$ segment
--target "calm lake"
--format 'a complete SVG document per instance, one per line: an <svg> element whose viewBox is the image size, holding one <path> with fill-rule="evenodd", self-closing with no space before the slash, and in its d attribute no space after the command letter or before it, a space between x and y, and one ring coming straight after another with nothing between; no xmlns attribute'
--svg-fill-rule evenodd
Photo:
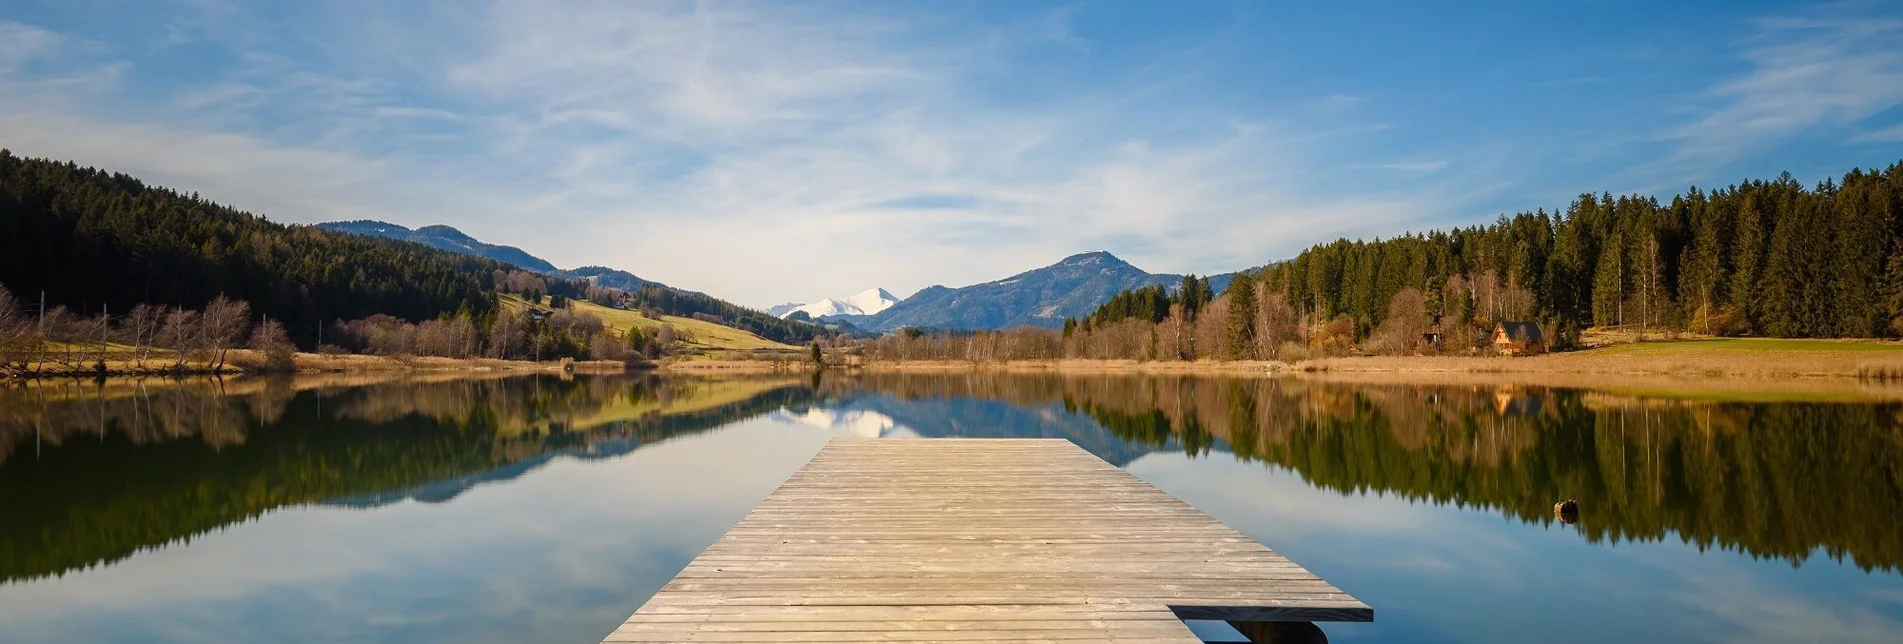
<svg viewBox="0 0 1903 644"><path fill-rule="evenodd" d="M1322 624L1333 641L1903 641L1903 404L1704 402L1525 387L1343 385L1293 379L956 374L718 379L650 376L501 378L367 384L345 380L53 383L0 388L0 642L153 641L597 642L833 437L1063 437L1265 543L1375 608L1375 624ZM1556 521L1552 504L1571 497L1583 506L1577 524Z"/></svg>

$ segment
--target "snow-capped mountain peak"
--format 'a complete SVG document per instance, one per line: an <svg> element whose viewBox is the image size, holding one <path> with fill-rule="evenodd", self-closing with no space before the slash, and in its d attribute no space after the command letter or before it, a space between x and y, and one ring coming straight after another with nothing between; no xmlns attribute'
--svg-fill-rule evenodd
<svg viewBox="0 0 1903 644"><path fill-rule="evenodd" d="M878 313L897 303L898 299L884 289L875 287L845 299L844 303L858 310L859 314L870 315Z"/></svg>
<svg viewBox="0 0 1903 644"><path fill-rule="evenodd" d="M876 287L846 298L829 298L784 310L778 314L782 319L796 312L803 312L815 319L826 316L845 315L872 315L880 312L897 303L898 299L884 289Z"/></svg>

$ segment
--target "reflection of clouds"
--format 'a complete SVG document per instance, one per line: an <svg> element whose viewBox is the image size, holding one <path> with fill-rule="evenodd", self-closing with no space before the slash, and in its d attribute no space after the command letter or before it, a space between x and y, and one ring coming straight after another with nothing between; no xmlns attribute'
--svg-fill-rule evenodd
<svg viewBox="0 0 1903 644"><path fill-rule="evenodd" d="M1896 604L1900 607L1903 607L1903 588L1870 588L1864 590L1864 594L1870 597L1887 602Z"/></svg>
<svg viewBox="0 0 1903 644"><path fill-rule="evenodd" d="M737 423L720 432L662 443L605 462L561 459L507 484L482 486L443 504L400 503L370 511L317 506L284 510L102 567L25 584L0 585L0 617L8 641L259 641L274 640L469 641L594 640L606 634L683 565L801 465L823 444L825 436L778 431L770 422Z"/></svg>
<svg viewBox="0 0 1903 644"><path fill-rule="evenodd" d="M812 407L798 413L784 408L773 413L772 417L780 421L806 425L837 434L861 437L902 436L896 432L917 436L910 429L899 426L893 418L879 412L866 410L841 410Z"/></svg>
<svg viewBox="0 0 1903 644"><path fill-rule="evenodd" d="M1729 565L1746 559L1731 553L1702 553L1709 556L1687 556L1693 550L1676 543L1676 553L1647 549L1636 558L1675 578L1681 587L1669 597L1675 603L1694 611L1693 616L1710 622L1713 634L1734 642L1898 642L1903 631L1903 618L1895 605L1864 606L1818 597L1826 593L1792 591L1793 586L1822 586L1857 595L1897 601L1895 588L1864 588L1879 579L1862 574L1845 574L1846 567L1807 566L1795 570L1777 561L1751 562L1779 567Z"/></svg>

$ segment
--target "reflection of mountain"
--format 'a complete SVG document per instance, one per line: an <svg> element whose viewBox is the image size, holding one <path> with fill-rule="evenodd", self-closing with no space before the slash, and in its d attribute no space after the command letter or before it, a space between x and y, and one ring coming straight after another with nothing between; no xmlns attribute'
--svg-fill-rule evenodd
<svg viewBox="0 0 1903 644"><path fill-rule="evenodd" d="M874 411L833 409L819 406L809 406L801 410L783 409L774 412L773 417L777 420L807 425L821 429L839 432L852 436L873 438L900 436L908 437L917 436L914 432L897 424L891 417Z"/></svg>
<svg viewBox="0 0 1903 644"><path fill-rule="evenodd" d="M1047 404L1027 407L1005 401L968 398L925 398L903 399L883 394L866 394L840 404L838 409L872 411L891 418L898 424L928 438L955 437L980 438L1060 438L1067 439L1108 462L1121 467L1147 453L1173 447L1139 445L1119 438L1088 417L1065 410L1061 404Z"/></svg>
<svg viewBox="0 0 1903 644"><path fill-rule="evenodd" d="M0 581L34 577L120 559L137 551L252 518L277 507L327 501L361 508L406 499L441 502L482 483L512 479L559 456L608 458L677 436L703 431L810 399L810 389L784 380L713 381L646 377L561 378L538 376L497 380L385 385L293 394L272 390L244 397L180 391L105 400L74 399L37 410L39 419L71 419L80 431L100 430L81 441L71 427L52 430L67 441L0 463L0 490L8 491L5 521L0 521Z"/></svg>

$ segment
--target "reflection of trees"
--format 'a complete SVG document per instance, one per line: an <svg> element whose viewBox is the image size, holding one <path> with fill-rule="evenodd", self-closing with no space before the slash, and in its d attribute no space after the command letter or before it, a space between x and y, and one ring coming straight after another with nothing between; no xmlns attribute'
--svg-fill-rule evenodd
<svg viewBox="0 0 1903 644"><path fill-rule="evenodd" d="M1817 549L1867 568L1903 569L1903 491L1903 408L1897 405L1700 403L1622 398L1593 393L1540 389L1345 385L1288 378L1235 379L1170 376L993 374L870 374L832 384L836 388L878 391L906 399L961 396L1002 399L1026 406L1060 402L1091 417L1128 442L1160 447L1177 440L1192 455L1223 441L1241 458L1286 466L1314 484L1346 492L1373 491L1440 503L1486 506L1528 522L1549 522L1554 501L1577 497L1584 507L1580 529L1591 541L1661 540L1673 535L1701 548L1718 547L1800 563Z"/></svg>
<svg viewBox="0 0 1903 644"><path fill-rule="evenodd" d="M387 384L294 392L287 382L221 395L214 385L164 386L88 397L84 391L26 392L32 397L0 399L0 434L13 452L0 466L0 492L7 500L0 528L0 581L35 577L116 560L142 549L252 518L274 508L406 488L480 473L555 452L607 456L682 434L699 432L810 398L809 389L774 380L715 381L651 377L564 378L536 376L493 380Z"/></svg>
<svg viewBox="0 0 1903 644"><path fill-rule="evenodd" d="M1491 507L1527 522L1548 522L1555 499L1580 498L1584 510L1580 529L1591 541L1660 540L1672 534L1703 549L1714 546L1800 563L1817 549L1865 568L1903 568L1903 533L1894 517L1903 516L1903 438L1897 405L1687 403L1625 400L1571 391L1507 391L1450 387L1354 386L1279 379L1128 378L1132 383L1081 382L1071 389L1073 403L1129 439L1147 442L1205 432L1226 441L1239 457L1289 467L1311 483L1346 492L1376 491L1418 500Z"/></svg>

